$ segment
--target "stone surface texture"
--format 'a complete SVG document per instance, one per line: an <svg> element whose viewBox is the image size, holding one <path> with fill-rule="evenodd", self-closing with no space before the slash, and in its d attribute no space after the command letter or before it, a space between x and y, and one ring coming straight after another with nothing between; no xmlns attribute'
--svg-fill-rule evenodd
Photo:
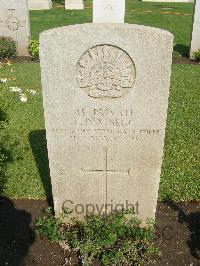
<svg viewBox="0 0 200 266"><path fill-rule="evenodd" d="M74 217L82 218L86 213L94 211L98 213L107 212L124 207L138 204L138 216L144 223L147 218L154 218L155 216L163 151L170 81L173 40L172 34L163 30L144 26L112 23L114 24L87 24L63 27L46 31L40 35L40 56L47 142L50 168L56 214L60 213L67 208L71 210Z"/></svg>
<svg viewBox="0 0 200 266"><path fill-rule="evenodd" d="M196 0L194 8L193 26L192 31L191 43L190 52L190 58L192 58L193 60L194 56L193 53L198 50L200 49L200 0Z"/></svg>
<svg viewBox="0 0 200 266"><path fill-rule="evenodd" d="M84 7L84 5L83 0L65 0L65 9L83 9Z"/></svg>
<svg viewBox="0 0 200 266"><path fill-rule="evenodd" d="M50 0L28 0L28 6L29 10L40 10L51 9L52 7L52 1Z"/></svg>
<svg viewBox="0 0 200 266"><path fill-rule="evenodd" d="M103 23L107 22L114 23L124 23L125 9L125 0L94 0L93 3L93 23Z"/></svg>
<svg viewBox="0 0 200 266"><path fill-rule="evenodd" d="M28 53L27 48L30 35L29 15L28 10L27 0L0 0L0 36L5 36L10 37L14 40L16 41L17 51L17 55L20 56L28 56Z"/></svg>

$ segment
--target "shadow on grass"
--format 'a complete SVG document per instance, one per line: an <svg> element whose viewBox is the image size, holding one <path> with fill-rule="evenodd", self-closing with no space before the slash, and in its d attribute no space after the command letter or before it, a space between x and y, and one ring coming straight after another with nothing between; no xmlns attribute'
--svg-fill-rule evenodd
<svg viewBox="0 0 200 266"><path fill-rule="evenodd" d="M176 52L182 56L184 57L188 57L189 53L189 46L184 45L180 44L176 44L174 47L174 52Z"/></svg>
<svg viewBox="0 0 200 266"><path fill-rule="evenodd" d="M34 131L30 132L29 136L29 140L32 150L37 166L40 176L45 192L47 200L49 206L53 208L53 204L52 189L51 185L50 174L48 156L46 138L46 131L44 130L37 130L39 131Z"/></svg>
<svg viewBox="0 0 200 266"><path fill-rule="evenodd" d="M34 232L31 226L31 214L24 210L20 210L16 209L12 201L5 197L0 197L0 265L10 265L17 266L24 265L23 260L28 252L30 245L34 242L35 238Z"/></svg>
<svg viewBox="0 0 200 266"><path fill-rule="evenodd" d="M54 5L55 4L58 4L60 6L65 7L65 0L53 0Z"/></svg>
<svg viewBox="0 0 200 266"><path fill-rule="evenodd" d="M165 203L167 205L173 209L174 210L178 212L178 219L179 223L183 224L185 223L190 233L190 237L187 242L187 244L190 250L191 255L198 260L200 260L200 212L191 212L188 214L187 214L181 209L179 205L174 202L170 201L171 200L166 200Z"/></svg>

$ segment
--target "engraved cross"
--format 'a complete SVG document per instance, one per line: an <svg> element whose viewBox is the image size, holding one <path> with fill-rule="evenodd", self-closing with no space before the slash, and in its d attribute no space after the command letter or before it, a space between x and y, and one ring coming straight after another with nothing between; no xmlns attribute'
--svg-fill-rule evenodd
<svg viewBox="0 0 200 266"><path fill-rule="evenodd" d="M103 173L105 177L106 193L106 205L107 203L107 191L108 193L107 189L108 185L107 187L108 177L107 179L108 173L121 173L128 174L128 176L130 172L130 168L126 170L117 170L109 169L108 166L108 152L107 147L105 147L103 148L104 158L104 164L102 169L85 169L81 168L82 172L91 172L89 173L93 172L96 173L94 172L99 172Z"/></svg>

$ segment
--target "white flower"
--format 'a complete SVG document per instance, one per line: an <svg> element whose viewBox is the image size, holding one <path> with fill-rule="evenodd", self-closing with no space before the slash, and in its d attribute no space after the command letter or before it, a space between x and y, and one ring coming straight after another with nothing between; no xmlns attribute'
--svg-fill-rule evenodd
<svg viewBox="0 0 200 266"><path fill-rule="evenodd" d="M30 90L29 93L33 95L37 94L36 93L36 91L34 90Z"/></svg>
<svg viewBox="0 0 200 266"><path fill-rule="evenodd" d="M8 79L6 78L2 78L1 77L0 82L5 83L6 83Z"/></svg>
<svg viewBox="0 0 200 266"><path fill-rule="evenodd" d="M24 94L20 94L20 101L23 102L27 102L27 96Z"/></svg>
<svg viewBox="0 0 200 266"><path fill-rule="evenodd" d="M38 93L34 90L30 89L31 90L27 89L26 90L26 91L33 95L38 94L39 95L39 93Z"/></svg>
<svg viewBox="0 0 200 266"><path fill-rule="evenodd" d="M17 92L21 93L22 91L22 89L17 87L10 87L10 90L13 92Z"/></svg>

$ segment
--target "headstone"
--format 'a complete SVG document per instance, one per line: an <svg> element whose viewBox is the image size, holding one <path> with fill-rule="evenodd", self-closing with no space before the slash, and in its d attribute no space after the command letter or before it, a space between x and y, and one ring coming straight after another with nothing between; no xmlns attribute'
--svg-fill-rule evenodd
<svg viewBox="0 0 200 266"><path fill-rule="evenodd" d="M30 35L29 16L27 2L27 0L0 0L0 36L4 36L9 37L16 41L17 49L17 55L20 56L28 56L27 48Z"/></svg>
<svg viewBox="0 0 200 266"><path fill-rule="evenodd" d="M193 24L192 33L191 41L190 54L190 58L194 59L194 55L193 53L200 49L200 0L197 0L195 1L194 10Z"/></svg>
<svg viewBox="0 0 200 266"><path fill-rule="evenodd" d="M93 0L93 22L96 23L103 23L107 22L116 23L124 23L125 9L125 0Z"/></svg>
<svg viewBox="0 0 200 266"><path fill-rule="evenodd" d="M40 10L51 9L52 7L52 1L50 0L28 0L28 4L29 10Z"/></svg>
<svg viewBox="0 0 200 266"><path fill-rule="evenodd" d="M47 142L55 209L56 214L71 209L71 215L80 219L89 212L103 213L124 207L138 206L138 216L144 223L147 218L154 218L156 209L164 141L169 91L173 41L172 34L164 30L139 25L99 23L69 26L49 30L40 34L40 56L43 90Z"/></svg>
<svg viewBox="0 0 200 266"><path fill-rule="evenodd" d="M83 0L65 0L65 9L83 9L84 7Z"/></svg>

